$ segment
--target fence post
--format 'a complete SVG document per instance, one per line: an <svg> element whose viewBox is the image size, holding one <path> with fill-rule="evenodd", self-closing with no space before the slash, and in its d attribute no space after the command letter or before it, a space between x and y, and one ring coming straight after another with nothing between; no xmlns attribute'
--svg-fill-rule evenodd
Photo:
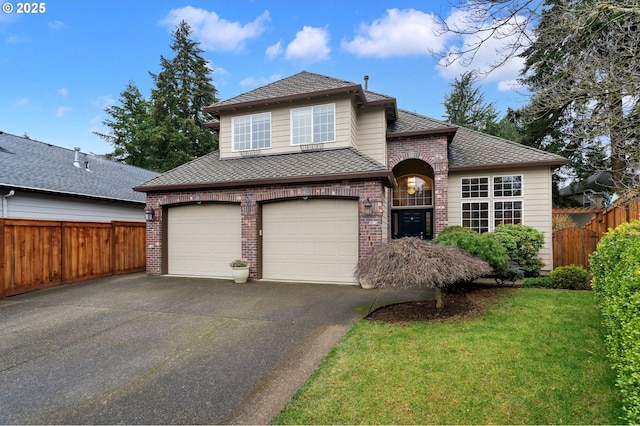
<svg viewBox="0 0 640 426"><path fill-rule="evenodd" d="M6 289L6 274L5 267L6 269L5 254L6 248L4 238L4 225L5 219L0 217L0 299L3 299L5 297Z"/></svg>

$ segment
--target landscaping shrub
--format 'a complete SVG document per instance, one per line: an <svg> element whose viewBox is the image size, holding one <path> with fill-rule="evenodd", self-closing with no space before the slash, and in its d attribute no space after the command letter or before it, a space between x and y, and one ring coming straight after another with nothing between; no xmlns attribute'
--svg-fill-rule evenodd
<svg viewBox="0 0 640 426"><path fill-rule="evenodd" d="M542 263L539 257L539 253L544 243L544 237L543 233L530 226L506 224L501 224L496 227L493 233L493 237L505 248L510 259L518 264L524 271L524 277L531 277L538 276L542 265Z"/></svg>
<svg viewBox="0 0 640 426"><path fill-rule="evenodd" d="M354 273L355 277L362 286L367 288L401 287L406 288L417 287L432 288L436 290L437 306L442 307L441 288L464 281L468 281L491 273L491 268L486 262L467 253L463 250L453 247L438 245L416 238L401 238L392 240L377 247L372 254L360 260L357 265Z"/></svg>
<svg viewBox="0 0 640 426"><path fill-rule="evenodd" d="M523 283L523 287L531 287L550 288L554 288L554 283L551 278L547 276L548 277L530 277L524 278Z"/></svg>
<svg viewBox="0 0 640 426"><path fill-rule="evenodd" d="M552 219L552 230L555 231L566 228L577 227L577 224L570 215L566 214L553 214Z"/></svg>
<svg viewBox="0 0 640 426"><path fill-rule="evenodd" d="M461 226L456 225L452 225L445 228L438 234L438 237L452 233L460 233L479 234L478 232Z"/></svg>
<svg viewBox="0 0 640 426"><path fill-rule="evenodd" d="M629 223L625 223L606 233L599 243L596 251L591 255L591 271L593 278L592 285L602 312L604 325L606 329L606 339L609 357L617 374L616 383L622 395L625 420L631 424L640 424L640 220Z"/></svg>
<svg viewBox="0 0 640 426"><path fill-rule="evenodd" d="M562 266L554 269L549 276L553 282L554 288L565 289L585 290L590 288L589 272L581 266L577 265L570 265L566 266Z"/></svg>
<svg viewBox="0 0 640 426"><path fill-rule="evenodd" d="M506 269L509 259L505 248L489 234L480 234L474 231L466 232L456 231L438 235L432 242L435 244L441 244L449 246L457 247L464 250L470 254L478 257L485 261L495 270L499 272Z"/></svg>

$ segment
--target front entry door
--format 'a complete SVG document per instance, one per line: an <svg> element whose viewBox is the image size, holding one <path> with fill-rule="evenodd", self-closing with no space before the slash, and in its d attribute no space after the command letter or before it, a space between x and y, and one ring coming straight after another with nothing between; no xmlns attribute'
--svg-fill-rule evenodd
<svg viewBox="0 0 640 426"><path fill-rule="evenodd" d="M393 226L392 234L393 238L412 237L417 237L423 239L432 239L432 209L401 209L403 210L392 210Z"/></svg>

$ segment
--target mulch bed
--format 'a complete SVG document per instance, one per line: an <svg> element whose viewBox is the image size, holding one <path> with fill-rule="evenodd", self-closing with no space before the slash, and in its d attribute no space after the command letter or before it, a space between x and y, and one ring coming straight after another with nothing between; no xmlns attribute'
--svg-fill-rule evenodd
<svg viewBox="0 0 640 426"><path fill-rule="evenodd" d="M488 306L509 292L514 291L512 287L501 287L482 285L475 285L466 291L451 292L443 295L445 306L441 309L437 309L435 300L401 303L380 308L368 315L367 320L396 324L417 321L425 322L437 320L443 320L478 314Z"/></svg>

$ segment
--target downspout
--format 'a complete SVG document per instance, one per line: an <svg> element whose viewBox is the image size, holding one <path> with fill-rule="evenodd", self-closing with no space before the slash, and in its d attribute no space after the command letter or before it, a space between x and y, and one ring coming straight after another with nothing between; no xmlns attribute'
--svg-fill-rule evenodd
<svg viewBox="0 0 640 426"><path fill-rule="evenodd" d="M10 190L7 194L3 196L2 201L2 217L5 218L8 216L8 198L13 197L15 194L15 190Z"/></svg>

